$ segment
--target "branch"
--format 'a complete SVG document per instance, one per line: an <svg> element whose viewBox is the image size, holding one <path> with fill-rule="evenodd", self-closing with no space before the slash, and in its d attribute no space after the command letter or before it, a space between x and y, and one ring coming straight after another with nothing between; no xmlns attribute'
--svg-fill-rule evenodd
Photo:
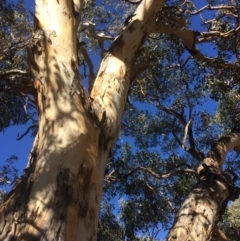
<svg viewBox="0 0 240 241"><path fill-rule="evenodd" d="M189 126L191 123L193 119L194 118L190 118L190 119L185 126L184 131L184 135L182 143L182 147L185 149L187 149L186 141L187 135L189 132Z"/></svg>
<svg viewBox="0 0 240 241"><path fill-rule="evenodd" d="M106 178L108 182L114 181L118 181L122 180L139 171L143 171L148 173L157 179L166 179L171 177L174 176L185 173L186 174L192 174L196 175L197 174L195 170L191 169L184 169L176 170L167 174L162 174L162 175L155 173L157 172L152 171L152 169L140 166L132 170L125 174L122 174L118 172L115 170L112 171Z"/></svg>
<svg viewBox="0 0 240 241"><path fill-rule="evenodd" d="M148 29L151 28L149 22L157 16L159 10L164 3L164 0L144 0L137 6L136 10L125 26L122 32L115 39L110 47L108 52L101 63L90 97L91 101L88 108L93 114L95 123L96 121L100 127L102 136L101 140L102 144L99 144L104 148L110 148L121 128L121 121L130 85L130 69L137 53L146 39L149 32Z"/></svg>
<svg viewBox="0 0 240 241"><path fill-rule="evenodd" d="M218 21L226 16L231 16L235 18L239 17L238 16L237 14L233 14L233 13L226 12L226 13L220 15L213 19L207 20L202 22L205 24L209 24L213 25L217 23ZM211 28L213 28L212 26Z"/></svg>
<svg viewBox="0 0 240 241"><path fill-rule="evenodd" d="M133 81L146 70L148 69L151 63L151 60L147 61L149 62L145 62L134 65L131 70L130 79L131 83Z"/></svg>
<svg viewBox="0 0 240 241"><path fill-rule="evenodd" d="M131 4L140 4L142 0L132 0L134 1L128 0L123 0Z"/></svg>
<svg viewBox="0 0 240 241"><path fill-rule="evenodd" d="M184 126L185 130L185 136L183 140L187 141L186 140L186 135L188 134L190 146L190 148L189 149L186 145L186 143L180 141L175 132L174 129L175 119L173 122L172 133L175 139L180 146L191 155L199 161L203 161L201 160L205 157L204 153L203 153L199 151L195 148L195 143L193 135L192 128L189 126L191 122L191 110L190 111L189 115L190 119L190 121L187 123L183 115L183 113L180 114L174 110L171 109L163 106L158 102L157 105L155 105L148 99L148 101L159 109L163 111L168 114L173 116L180 121L180 123ZM142 90L141 92L144 94ZM191 109L190 107L189 105L190 110Z"/></svg>
<svg viewBox="0 0 240 241"><path fill-rule="evenodd" d="M209 152L207 156L208 157L213 159L218 162L219 166L222 166L225 160L226 156L228 152L234 149L239 155L240 153L240 133L231 133L221 137L213 146Z"/></svg>
<svg viewBox="0 0 240 241"><path fill-rule="evenodd" d="M105 57L104 56L104 46L103 44L104 40L113 40L115 39L111 36L108 36L106 35L102 32L98 34L94 31L95 24L89 21L89 22L84 23L79 27L78 32L84 32L88 35L89 35L95 39L98 40L98 44L101 51L101 58Z"/></svg>
<svg viewBox="0 0 240 241"><path fill-rule="evenodd" d="M28 72L26 71L21 70L17 69L10 69L12 70L1 71L0 73L0 77L4 77L10 75L20 75L27 76L28 74Z"/></svg>
<svg viewBox="0 0 240 241"><path fill-rule="evenodd" d="M182 70L186 64L187 64L189 60L193 59L193 57L192 56L188 56L184 62L183 64L179 64L178 62L178 64L174 63L167 68L180 68Z"/></svg>
<svg viewBox="0 0 240 241"><path fill-rule="evenodd" d="M38 127L38 125L33 125L29 127L28 128L23 134L19 136L19 133L17 139L17 140L21 140L25 135L27 135L30 130L34 128Z"/></svg>
<svg viewBox="0 0 240 241"><path fill-rule="evenodd" d="M187 123L183 115L183 112L180 114L174 110L167 108L163 106L158 102L157 106L156 104L155 106L161 110L173 116L180 121L180 123L184 126L185 130L184 135L183 142L180 141L176 134L174 130L174 126L175 120L174 120L172 129L172 133L175 139L180 146L191 155L199 161L203 161L202 160L205 156L204 154L196 149L192 129L190 126L191 120L192 122L191 113L192 109L190 105L188 97L187 97L189 108L189 118L191 119ZM188 134L190 146L190 148L187 147L186 142L187 134ZM190 58L190 57L184 62L184 66ZM182 72L182 66L180 65L177 66L180 67L180 68ZM154 75L154 79L158 79L155 77ZM188 84L185 80L186 84L187 86ZM152 102L149 103L153 104Z"/></svg>
<svg viewBox="0 0 240 241"><path fill-rule="evenodd" d="M159 102L156 107L161 110L167 113L168 114L172 115L173 116L177 119L185 126L186 124L186 122L182 115L177 112L176 111L169 108L162 106Z"/></svg>
<svg viewBox="0 0 240 241"><path fill-rule="evenodd" d="M204 55L196 48L196 44L202 42L206 39L209 41L208 37L216 37L220 36L225 38L236 33L240 31L240 26L225 33L222 33L218 31L214 31L207 33L205 32L201 33L196 31L192 31L187 28L186 21L184 16L180 16L176 14L166 7L159 12L158 18L151 22L151 26L148 33L173 34L182 39L187 49L192 56L198 61L206 63L210 67L221 69L231 68L235 67L235 64L230 64L226 62L222 59L216 58L210 58Z"/></svg>
<svg viewBox="0 0 240 241"><path fill-rule="evenodd" d="M220 37L218 36L225 38L229 37L229 36L234 34L238 32L239 32L240 28L240 26L235 29L230 30L227 32L223 33L218 31L202 32L201 31L200 36L205 37L203 38L208 37Z"/></svg>
<svg viewBox="0 0 240 241"><path fill-rule="evenodd" d="M216 226L213 228L213 230L217 235L220 239L222 241L228 241L228 240L225 234Z"/></svg>
<svg viewBox="0 0 240 241"><path fill-rule="evenodd" d="M187 147L186 144L182 143L176 134L174 130L175 120L175 118L172 125L172 133L177 143L187 152L194 158L200 162L202 161L205 156L204 157L204 153L201 152L197 150L196 151L194 139L193 137L192 130L190 127L189 130L188 136L189 135L190 148ZM186 128L185 126L185 130L186 131ZM187 123L189 123L190 121ZM187 126L189 127L189 125ZM185 134L187 133L185 132Z"/></svg>
<svg viewBox="0 0 240 241"><path fill-rule="evenodd" d="M78 32L83 32L88 31L89 35L98 40L113 40L115 39L111 36L108 36L103 33L97 34L96 34L94 29L95 25L95 24L89 21L89 22L84 23L79 27Z"/></svg>
<svg viewBox="0 0 240 241"><path fill-rule="evenodd" d="M95 78L94 67L90 57L87 52L85 48L84 49L85 42L81 42L78 44L78 48L81 54L83 55L84 59L87 63L89 68L89 73L88 84L89 94L91 91L92 87L94 83Z"/></svg>
<svg viewBox="0 0 240 241"><path fill-rule="evenodd" d="M27 94L34 95L36 94L36 90L33 85L32 79L28 76L22 75L22 77L19 76L14 78L12 78L6 75L4 78L5 81L7 81L7 86L14 92L20 94ZM21 78L22 79L17 79L19 78L18 77ZM5 91L4 89L3 91Z"/></svg>
<svg viewBox="0 0 240 241"><path fill-rule="evenodd" d="M200 9L195 11L196 12L189 12L191 11L187 12L192 15L196 15L204 11L205 10L225 10L223 9L227 10L234 11L236 12L239 8L235 6L224 5L216 6L212 6L209 4L205 6ZM193 4L193 3L191 4L197 9Z"/></svg>

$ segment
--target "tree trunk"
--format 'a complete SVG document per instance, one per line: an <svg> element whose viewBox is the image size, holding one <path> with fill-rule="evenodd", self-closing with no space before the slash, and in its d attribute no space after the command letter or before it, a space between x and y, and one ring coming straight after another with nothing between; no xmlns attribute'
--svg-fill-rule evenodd
<svg viewBox="0 0 240 241"><path fill-rule="evenodd" d="M213 147L198 169L199 180L195 187L183 203L178 213L175 218L174 224L169 232L166 241L181 241L185 240L190 241L204 241L211 240L214 233L225 236L223 233L216 231L216 225L229 200L237 199L240 191L233 187L233 183L229 176L223 173L222 167L227 153L232 149L240 146L240 134L231 134L221 137L218 142ZM226 240L224 236L222 240Z"/></svg>
<svg viewBox="0 0 240 241"><path fill-rule="evenodd" d="M0 209L0 240L37 240L46 240L82 241L96 240L98 218L101 198L104 173L109 153L120 131L121 120L130 83L129 77L133 58L136 52L148 33L149 19L154 17L164 1L142 1L134 15L122 33L115 40L109 52L103 60L91 94L91 99L85 96L78 70L77 45L77 29L80 21L81 7L81 2L76 0L72 1L67 0L49 1L36 0L35 30L30 44L28 48L28 64L37 92L36 101L39 118L39 130L30 155L28 166L23 177L15 186Z"/></svg>

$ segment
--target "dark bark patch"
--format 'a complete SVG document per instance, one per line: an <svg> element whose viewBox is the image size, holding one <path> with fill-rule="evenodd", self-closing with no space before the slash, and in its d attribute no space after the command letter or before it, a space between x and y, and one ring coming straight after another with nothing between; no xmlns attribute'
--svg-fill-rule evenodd
<svg viewBox="0 0 240 241"><path fill-rule="evenodd" d="M134 49L138 48L138 45L134 45L133 48Z"/></svg>
<svg viewBox="0 0 240 241"><path fill-rule="evenodd" d="M116 37L118 38L114 41L109 50L110 53L112 53L117 46L120 50L125 44L125 43L122 38L122 36L118 36L120 37Z"/></svg>
<svg viewBox="0 0 240 241"><path fill-rule="evenodd" d="M83 104L84 106L86 103L86 98L83 86L82 85L80 74L78 68L78 66L77 61L75 61L72 57L71 62L71 67L74 73L74 77L72 81L71 89L70 93L69 93L72 98L76 93L80 98Z"/></svg>
<svg viewBox="0 0 240 241"><path fill-rule="evenodd" d="M128 29L128 30L131 34L135 29L134 25L133 24L129 26Z"/></svg>
<svg viewBox="0 0 240 241"><path fill-rule="evenodd" d="M36 235L28 233L26 233L21 236L21 240L25 240L38 241L41 239L41 235Z"/></svg>
<svg viewBox="0 0 240 241"><path fill-rule="evenodd" d="M69 182L70 182L70 169L68 168L63 168L65 169L61 169L57 177L57 186L55 196L55 198L53 202L53 209L56 216L56 220L64 220L66 216L66 208L72 199L73 191L72 187Z"/></svg>
<svg viewBox="0 0 240 241"><path fill-rule="evenodd" d="M80 204L79 202L79 216L83 217L83 218L87 216L87 214L89 207L88 200L84 199Z"/></svg>
<svg viewBox="0 0 240 241"><path fill-rule="evenodd" d="M85 161L83 160L84 161L80 164L78 172L79 179L81 180L80 187L79 186L80 190L79 204L79 216L84 217L86 217L87 213L89 210L89 194L91 190L91 178L93 170L93 168L90 168L85 165Z"/></svg>
<svg viewBox="0 0 240 241"><path fill-rule="evenodd" d="M79 216L84 218L88 215L87 214L89 208L88 201L87 199L84 199L83 202L79 203Z"/></svg>
<svg viewBox="0 0 240 241"><path fill-rule="evenodd" d="M111 124L108 119L106 111L102 111L102 107L98 100L98 99L94 100L90 100L90 102L88 106L88 112L92 121L98 126L100 131L98 141L99 139L99 148L105 150L106 150L108 143L108 142L112 140L112 137L108 135L108 131L110 128ZM101 115L101 119L99 118Z"/></svg>
<svg viewBox="0 0 240 241"><path fill-rule="evenodd" d="M137 14L132 14L134 15L129 15L126 19L123 25L123 27L125 27L129 25L129 24L132 20L132 18Z"/></svg>
<svg viewBox="0 0 240 241"><path fill-rule="evenodd" d="M72 3L72 11L75 18L78 18L80 15L78 11L76 6L75 5L74 1L73 0L71 1Z"/></svg>

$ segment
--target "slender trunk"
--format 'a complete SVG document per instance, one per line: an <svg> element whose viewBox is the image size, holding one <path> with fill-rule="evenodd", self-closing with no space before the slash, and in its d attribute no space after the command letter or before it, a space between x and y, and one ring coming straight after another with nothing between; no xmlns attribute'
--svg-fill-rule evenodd
<svg viewBox="0 0 240 241"><path fill-rule="evenodd" d="M198 169L199 180L189 195L183 203L175 218L174 224L169 232L166 241L181 241L185 240L192 241L204 241L211 240L216 229L216 225L219 220L219 217L225 208L228 201L234 199L238 198L239 193L238 189L234 189L232 181L227 175L223 173L222 168L227 152L236 147L240 147L240 134L231 134L221 137L218 142L213 147Z"/></svg>
<svg viewBox="0 0 240 241"><path fill-rule="evenodd" d="M23 177L10 193L7 199L0 208L0 240L37 240L62 240L66 241L89 240L96 240L98 219L102 190L104 172L109 153L119 133L124 106L130 83L129 77L133 58L148 32L148 20L156 15L163 1L142 1L132 19L121 35L116 38L109 52L103 60L91 94L91 98L86 98L81 82L77 62L77 38L76 34L80 19L80 13L81 5L75 6L81 1L73 0L46 1L36 0L35 32L28 50L28 60L29 66L37 93L36 100L39 117L39 130L29 160L28 166Z"/></svg>

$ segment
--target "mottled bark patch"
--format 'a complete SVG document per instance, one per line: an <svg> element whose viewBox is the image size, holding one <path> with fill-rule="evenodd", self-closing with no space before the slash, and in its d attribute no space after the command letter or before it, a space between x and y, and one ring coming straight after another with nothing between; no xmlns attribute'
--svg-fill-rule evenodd
<svg viewBox="0 0 240 241"><path fill-rule="evenodd" d="M128 30L131 34L135 29L134 25L133 24L129 26L128 29Z"/></svg>
<svg viewBox="0 0 240 241"><path fill-rule="evenodd" d="M89 210L89 194L91 190L91 178L93 170L93 168L90 168L85 165L85 161L83 161L80 165L79 167L78 174L80 180L79 193L79 216L84 217L86 217Z"/></svg>
<svg viewBox="0 0 240 241"><path fill-rule="evenodd" d="M72 199L73 191L73 189L71 185L70 184L70 169L68 168L62 168L58 174L57 179L57 186L53 203L53 209L57 220L64 220L66 216L66 208Z"/></svg>

